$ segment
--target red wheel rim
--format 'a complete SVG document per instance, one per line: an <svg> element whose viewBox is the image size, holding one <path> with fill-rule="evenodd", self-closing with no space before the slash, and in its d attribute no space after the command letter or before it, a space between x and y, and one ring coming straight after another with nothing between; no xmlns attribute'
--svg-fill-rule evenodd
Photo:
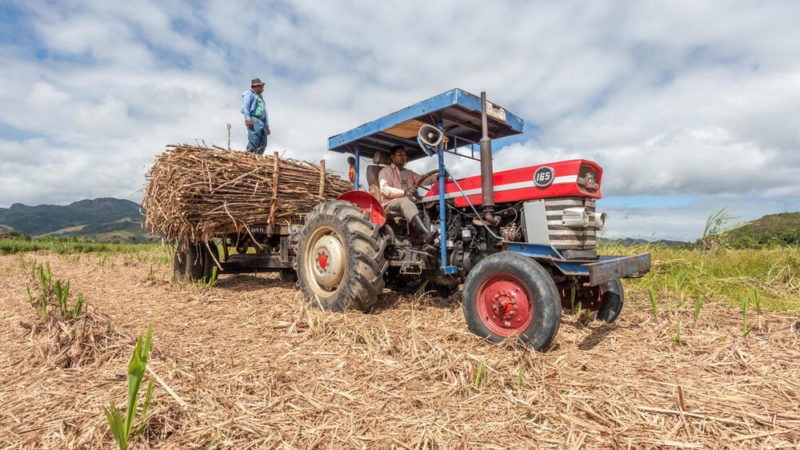
<svg viewBox="0 0 800 450"><path fill-rule="evenodd" d="M496 274L485 280L479 288L476 301L478 314L483 322L492 333L503 337L518 335L525 331L532 321L533 307L530 294L521 281L515 277L507 274Z"/></svg>

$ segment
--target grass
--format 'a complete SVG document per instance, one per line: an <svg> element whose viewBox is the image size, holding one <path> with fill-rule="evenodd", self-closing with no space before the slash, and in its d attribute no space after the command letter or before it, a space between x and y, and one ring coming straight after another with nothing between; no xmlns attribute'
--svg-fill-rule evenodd
<svg viewBox="0 0 800 450"><path fill-rule="evenodd" d="M59 254L71 254L102 252L116 253L127 252L136 252L142 250L159 249L161 244L123 244L105 243L87 242L52 239L35 239L31 240L19 239L0 239L0 255L12 254L16 253L43 250L49 250Z"/></svg>
<svg viewBox="0 0 800 450"><path fill-rule="evenodd" d="M598 253L604 255L629 255L649 252L652 256L652 270L642 278L625 280L626 290L643 293L664 291L675 295L677 300L682 292L689 298L703 297L705 302L712 301L723 302L733 306L740 305L741 292L755 292L759 300L758 309L800 311L800 247L781 247L762 249L718 249L714 252L704 252L700 250L659 245L640 245L627 247L613 243L600 245Z"/></svg>

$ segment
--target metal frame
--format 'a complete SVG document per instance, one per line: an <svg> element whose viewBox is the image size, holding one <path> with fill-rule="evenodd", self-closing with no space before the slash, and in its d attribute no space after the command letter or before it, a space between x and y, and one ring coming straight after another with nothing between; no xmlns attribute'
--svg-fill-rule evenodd
<svg viewBox="0 0 800 450"><path fill-rule="evenodd" d="M600 285L617 278L633 278L649 271L651 264L651 254L641 254L629 256L600 256L595 260L567 260L554 248L550 246L517 242L506 242L504 246L504 250L551 264L566 276L588 277L587 285L592 286Z"/></svg>

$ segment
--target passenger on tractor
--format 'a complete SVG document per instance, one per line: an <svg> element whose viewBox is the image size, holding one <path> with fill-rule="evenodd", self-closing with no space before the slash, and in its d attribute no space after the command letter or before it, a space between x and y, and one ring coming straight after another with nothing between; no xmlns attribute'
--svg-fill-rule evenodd
<svg viewBox="0 0 800 450"><path fill-rule="evenodd" d="M404 167L407 160L407 153L403 145L397 145L391 148L391 164L383 168L379 173L378 178L382 204L388 213L404 217L408 222L420 235L426 244L433 242L439 231L433 232L427 227L420 216L417 206L410 198L417 198L416 185L432 185L436 180L436 174L431 175L428 179L420 181L420 175Z"/></svg>

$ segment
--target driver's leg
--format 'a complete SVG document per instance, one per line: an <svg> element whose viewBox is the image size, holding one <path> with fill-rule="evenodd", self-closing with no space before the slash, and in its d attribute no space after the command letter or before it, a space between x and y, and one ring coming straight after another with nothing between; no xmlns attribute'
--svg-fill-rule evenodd
<svg viewBox="0 0 800 450"><path fill-rule="evenodd" d="M425 243L428 244L432 242L438 234L437 232L433 232L425 226L424 222L420 216L418 208L411 200L406 197L393 199L387 204L385 209L390 212L401 214L418 233L422 236Z"/></svg>

